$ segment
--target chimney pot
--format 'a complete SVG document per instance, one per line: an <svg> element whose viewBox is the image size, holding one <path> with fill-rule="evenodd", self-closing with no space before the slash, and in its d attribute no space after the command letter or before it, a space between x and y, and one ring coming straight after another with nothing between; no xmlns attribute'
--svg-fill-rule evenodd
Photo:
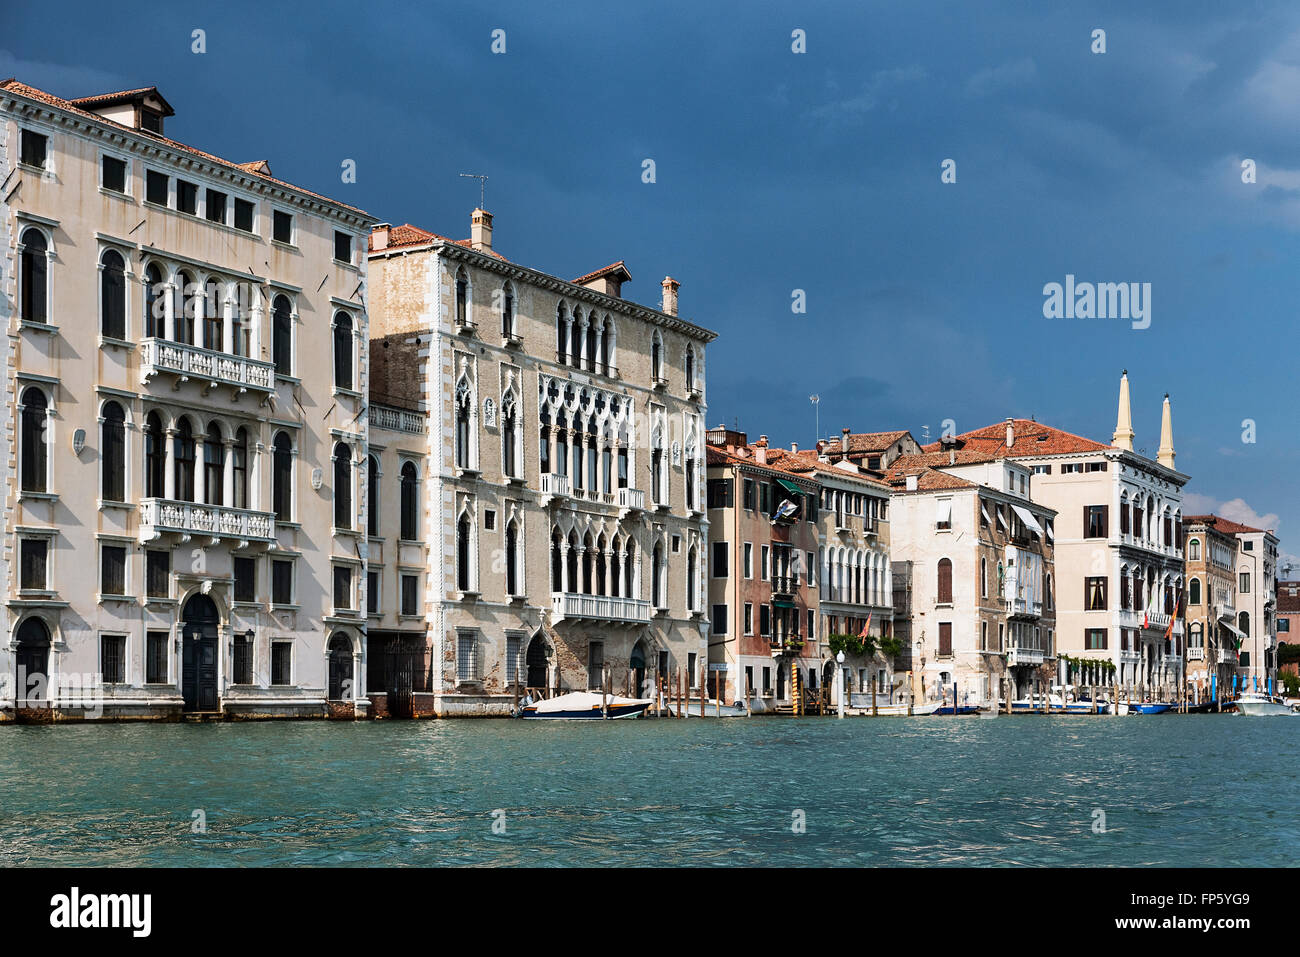
<svg viewBox="0 0 1300 957"><path fill-rule="evenodd" d="M371 246L375 251L386 249L389 244L391 224L385 223L380 223L373 227L371 238Z"/></svg>
<svg viewBox="0 0 1300 957"><path fill-rule="evenodd" d="M665 277L662 283L663 294L661 311L672 316L678 316L678 291L680 287L680 283L671 277Z"/></svg>
<svg viewBox="0 0 1300 957"><path fill-rule="evenodd" d="M1015 437L1014 432L1014 419L1009 416L1006 420L1006 444L1007 448L1011 448L1014 444Z"/></svg>
<svg viewBox="0 0 1300 957"><path fill-rule="evenodd" d="M792 453L798 453L798 445L792 442L790 449Z"/></svg>
<svg viewBox="0 0 1300 957"><path fill-rule="evenodd" d="M492 251L492 227L493 219L492 214L480 208L474 208L471 219L471 247L477 251Z"/></svg>

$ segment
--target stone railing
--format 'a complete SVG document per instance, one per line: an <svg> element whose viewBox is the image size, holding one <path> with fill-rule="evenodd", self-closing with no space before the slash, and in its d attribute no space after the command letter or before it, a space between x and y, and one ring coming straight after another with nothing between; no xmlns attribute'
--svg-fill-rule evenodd
<svg viewBox="0 0 1300 957"><path fill-rule="evenodd" d="M273 513L158 498L147 498L140 501L141 541L147 541L164 532L245 540L269 542L275 540L275 521Z"/></svg>
<svg viewBox="0 0 1300 957"><path fill-rule="evenodd" d="M1026 665L1038 665L1043 663L1045 659L1045 653L1042 649L1022 647L1013 647L1008 650L1007 664L1011 666Z"/></svg>
<svg viewBox="0 0 1300 957"><path fill-rule="evenodd" d="M373 404L369 408L369 420L371 425L376 428L412 434L424 434L428 432L427 416L422 413Z"/></svg>
<svg viewBox="0 0 1300 957"><path fill-rule="evenodd" d="M277 388L274 363L218 352L189 344L154 338L145 338L140 343L141 372L146 382L150 376L162 373L175 374L183 380L191 378L206 382L269 392Z"/></svg>
<svg viewBox="0 0 1300 957"><path fill-rule="evenodd" d="M637 624L649 622L651 615L650 602L643 600L623 597L590 595L577 593L552 593L552 604L553 620L558 621L568 618L576 618Z"/></svg>

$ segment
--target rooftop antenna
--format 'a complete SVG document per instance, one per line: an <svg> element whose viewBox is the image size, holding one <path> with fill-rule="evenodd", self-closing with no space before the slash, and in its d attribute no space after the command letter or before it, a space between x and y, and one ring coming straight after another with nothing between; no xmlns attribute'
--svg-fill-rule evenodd
<svg viewBox="0 0 1300 957"><path fill-rule="evenodd" d="M819 406L820 398L819 394L813 394L809 396L809 401L813 406L815 414L814 446L820 438L819 417Z"/></svg>
<svg viewBox="0 0 1300 957"><path fill-rule="evenodd" d="M485 186L488 175L478 174L469 174L461 173L460 176L464 178L476 178L480 179L480 200L479 209L485 209Z"/></svg>

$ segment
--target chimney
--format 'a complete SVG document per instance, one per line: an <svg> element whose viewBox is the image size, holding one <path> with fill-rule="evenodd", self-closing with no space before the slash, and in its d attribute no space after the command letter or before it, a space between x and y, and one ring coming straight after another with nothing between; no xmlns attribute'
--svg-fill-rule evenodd
<svg viewBox="0 0 1300 957"><path fill-rule="evenodd" d="M849 449L849 439L852 431L847 427L844 427L841 432L840 453L841 457L847 457Z"/></svg>
<svg viewBox="0 0 1300 957"><path fill-rule="evenodd" d="M955 448L950 447L949 452L949 465L954 467L955 463Z"/></svg>
<svg viewBox="0 0 1300 957"><path fill-rule="evenodd" d="M918 474L907 474L905 481L905 486L907 491L916 491L918 488Z"/></svg>
<svg viewBox="0 0 1300 957"><path fill-rule="evenodd" d="M1132 441L1134 437L1132 425L1129 383L1127 377L1127 370L1123 370L1121 379L1116 429L1113 434L1112 443L1115 447L1129 451L1133 451Z"/></svg>
<svg viewBox="0 0 1300 957"><path fill-rule="evenodd" d="M681 283L670 277L665 277L662 282L663 294L661 312L673 316L678 316L678 291Z"/></svg>
<svg viewBox="0 0 1300 957"><path fill-rule="evenodd" d="M1175 452L1172 437L1172 423L1170 397L1166 392L1163 403L1162 420L1160 444L1157 455L1158 463L1172 470L1175 468Z"/></svg>
<svg viewBox="0 0 1300 957"><path fill-rule="evenodd" d="M1006 419L1006 446L1009 450L1013 447L1015 439L1014 424L1014 420L1011 416Z"/></svg>
<svg viewBox="0 0 1300 957"><path fill-rule="evenodd" d="M385 223L376 224L372 229L371 240L371 247L373 251L378 251L388 248L389 242L391 224Z"/></svg>
<svg viewBox="0 0 1300 957"><path fill-rule="evenodd" d="M768 437L762 434L754 446L755 463L762 465L767 465L767 457Z"/></svg>
<svg viewBox="0 0 1300 957"><path fill-rule="evenodd" d="M790 450L792 454L797 454L799 450L797 444L792 442L791 445Z"/></svg>
<svg viewBox="0 0 1300 957"><path fill-rule="evenodd" d="M490 252L492 248L492 225L493 219L492 214L480 208L476 208L472 213L471 224L471 246L475 251Z"/></svg>

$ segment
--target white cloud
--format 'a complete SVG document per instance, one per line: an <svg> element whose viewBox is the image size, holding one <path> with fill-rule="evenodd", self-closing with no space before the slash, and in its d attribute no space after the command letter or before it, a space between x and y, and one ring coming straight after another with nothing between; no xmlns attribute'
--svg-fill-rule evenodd
<svg viewBox="0 0 1300 957"><path fill-rule="evenodd" d="M829 102L814 109L811 115L817 119L849 121L860 119L864 115L874 110L883 102L892 109L896 105L895 94L903 87L926 78L926 72L922 67L914 65L909 67L875 71L858 95Z"/></svg>
<svg viewBox="0 0 1300 957"><path fill-rule="evenodd" d="M1192 492L1183 494L1183 509L1185 515L1204 514L1216 514L1231 521L1261 529L1277 531L1281 523L1278 513L1261 514L1254 509L1241 497L1221 502L1210 496Z"/></svg>
<svg viewBox="0 0 1300 957"><path fill-rule="evenodd" d="M969 78L965 86L966 95L972 97L981 97L1005 88L1018 85L1033 80L1037 74L1035 61L1031 58L1025 58L1007 62L995 67L986 68L978 71Z"/></svg>

